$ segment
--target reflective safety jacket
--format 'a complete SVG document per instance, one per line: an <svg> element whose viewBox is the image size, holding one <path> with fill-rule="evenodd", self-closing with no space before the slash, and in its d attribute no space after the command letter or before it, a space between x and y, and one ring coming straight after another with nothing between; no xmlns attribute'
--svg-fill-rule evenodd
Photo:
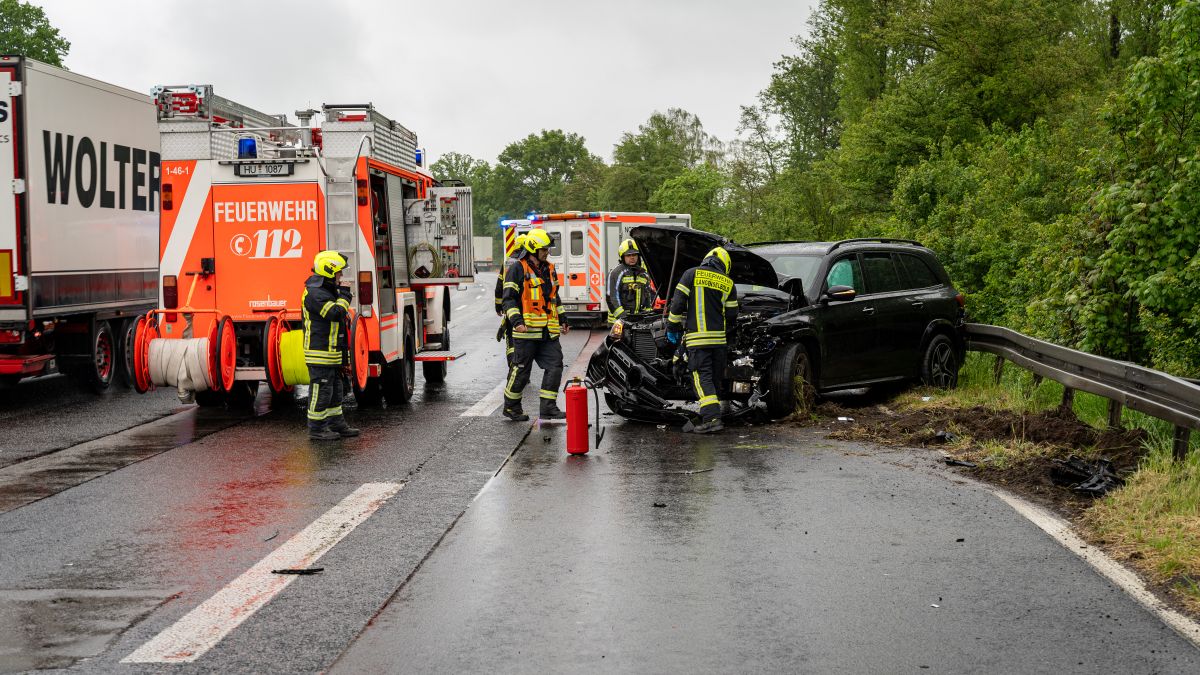
<svg viewBox="0 0 1200 675"><path fill-rule="evenodd" d="M606 289L606 297L609 310L609 324L627 313L640 313L652 309L655 294L653 285L646 270L640 266L629 266L621 263L610 272Z"/></svg>
<svg viewBox="0 0 1200 675"><path fill-rule="evenodd" d="M513 339L557 339L560 333L560 315L564 312L558 294L557 274L552 263L540 264L532 254L523 253L517 262L505 272L503 290L503 307L506 319L514 327L524 325L528 328L528 332L513 332Z"/></svg>
<svg viewBox="0 0 1200 675"><path fill-rule="evenodd" d="M495 311L498 316L503 315L503 287L504 279L510 267L518 261L518 252L505 259L503 269L497 278L494 294L495 298Z"/></svg>
<svg viewBox="0 0 1200 675"><path fill-rule="evenodd" d="M669 307L668 322L670 330L678 331L683 323L684 343L686 347L708 347L726 345L726 329L735 325L738 312L738 302L736 289L733 280L721 270L715 261L711 265L703 264L684 273L676 287Z"/></svg>
<svg viewBox="0 0 1200 675"><path fill-rule="evenodd" d="M304 328L303 349L307 365L330 366L340 366L348 362L348 340L345 322L350 306L350 289L337 287L331 279L314 274L306 281L302 301L302 313Z"/></svg>

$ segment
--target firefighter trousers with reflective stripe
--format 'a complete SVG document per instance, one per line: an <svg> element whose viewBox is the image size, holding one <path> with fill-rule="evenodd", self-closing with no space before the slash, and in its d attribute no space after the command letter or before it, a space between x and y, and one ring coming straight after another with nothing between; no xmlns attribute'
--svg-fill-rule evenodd
<svg viewBox="0 0 1200 675"><path fill-rule="evenodd" d="M344 396L344 381L340 367L336 367L309 365L310 387L307 414L309 429L318 430L330 427L339 427L343 425L342 401Z"/></svg>
<svg viewBox="0 0 1200 675"><path fill-rule="evenodd" d="M514 350L505 389L505 407L511 409L520 409L522 392L529 381L532 367L535 362L543 371L542 383L539 395L542 410L555 405L563 371L563 353L558 339L516 339L514 343Z"/></svg>
<svg viewBox="0 0 1200 675"><path fill-rule="evenodd" d="M720 417L721 409L719 394L722 388L727 356L727 349L724 345L718 347L688 348L687 353L689 374L700 405L700 412L704 423Z"/></svg>

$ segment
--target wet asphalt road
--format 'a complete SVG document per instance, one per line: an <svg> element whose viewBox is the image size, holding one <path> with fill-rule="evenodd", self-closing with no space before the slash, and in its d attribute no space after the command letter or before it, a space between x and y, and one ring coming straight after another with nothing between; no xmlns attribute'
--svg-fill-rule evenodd
<svg viewBox="0 0 1200 675"><path fill-rule="evenodd" d="M533 429L498 417L460 417L493 390L504 376L488 278L454 298L454 340L470 354L450 367L446 385L425 385L419 377L412 404L351 413L364 436L334 446L308 443L300 410L284 409L253 415L189 410L153 425L101 438L127 426L90 424L102 406L137 408L136 395L117 395L58 408L29 394L29 408L44 404L51 424L87 444L0 469L0 496L26 494L0 514L0 671L53 667L89 672L610 672L753 671L850 672L1200 672L1200 653L987 491L952 479L927 456L835 444L809 431L774 427L735 428L713 439L612 420L603 446L585 458L565 456L561 425ZM122 660L220 590L366 482L402 482L404 487L318 561L324 572L293 582L193 664L122 664ZM138 413L153 419L178 408L170 392L161 392ZM563 339L568 364L581 351L589 335L579 330ZM29 496L52 473L62 481L46 494ZM25 470L36 461L48 463L43 472Z"/></svg>

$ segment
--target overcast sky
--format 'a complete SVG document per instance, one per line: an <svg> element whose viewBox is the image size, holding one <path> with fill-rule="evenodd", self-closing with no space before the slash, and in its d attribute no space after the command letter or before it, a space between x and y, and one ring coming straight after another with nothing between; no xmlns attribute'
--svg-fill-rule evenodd
<svg viewBox="0 0 1200 675"><path fill-rule="evenodd" d="M493 162L505 145L546 127L583 134L591 150L607 161L621 132L634 130L654 111L678 106L698 115L708 131L726 141L735 136L740 105L752 103L769 79L774 61L793 50L790 38L805 31L814 0L515 0L431 2L368 0L239 0L34 0L72 45L64 65L74 71L145 93L156 84L214 84L216 93L267 113L289 112L326 103L373 102L378 110L416 132L432 158L454 149Z"/></svg>

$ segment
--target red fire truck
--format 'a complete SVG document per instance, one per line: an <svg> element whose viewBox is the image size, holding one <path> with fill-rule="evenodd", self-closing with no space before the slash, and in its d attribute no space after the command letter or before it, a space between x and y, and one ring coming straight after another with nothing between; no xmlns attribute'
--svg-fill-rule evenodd
<svg viewBox="0 0 1200 675"><path fill-rule="evenodd" d="M413 393L416 363L421 362L426 381L443 381L448 363L464 353L450 349L450 289L473 279L470 188L439 185L421 165L416 135L367 104L325 105L319 110L297 111L298 127L288 123L286 115L266 115L219 96L207 85L156 87L162 158L160 249L161 307L140 319L134 341L135 386L140 392L155 386L174 386L185 400L194 392L201 405L250 399L262 381L278 395L308 381L301 351L301 295L316 252L335 249L350 261L343 275L354 283L350 323L351 379L359 402L407 402Z"/></svg>

